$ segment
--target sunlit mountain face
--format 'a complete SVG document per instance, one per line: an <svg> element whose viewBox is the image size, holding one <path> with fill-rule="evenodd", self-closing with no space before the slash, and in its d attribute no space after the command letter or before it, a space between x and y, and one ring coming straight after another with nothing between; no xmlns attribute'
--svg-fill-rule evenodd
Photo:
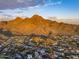
<svg viewBox="0 0 79 59"><path fill-rule="evenodd" d="M12 34L17 35L28 35L33 33L35 34L42 35L40 34L47 35L50 33L52 34L50 35L57 35L61 33L67 35L79 35L79 25L68 24L61 22L52 21L48 19L44 19L42 16L36 15L34 15L30 18L24 18L24 19L20 17L18 17L15 19L13 19L9 21L4 21L0 22L0 29L6 30L12 32Z"/></svg>
<svg viewBox="0 0 79 59"><path fill-rule="evenodd" d="M72 23L73 21L73 24L76 24L77 21L77 25L79 23L78 19L79 21L79 0L0 0L0 19L3 20L7 20L8 18L8 20L12 18L19 17L17 16L22 17L30 17L35 14L37 14L43 16L45 18L55 17L61 20L58 20L62 22L63 21L63 22L67 21L67 22ZM64 21L63 19L64 19L66 20Z"/></svg>

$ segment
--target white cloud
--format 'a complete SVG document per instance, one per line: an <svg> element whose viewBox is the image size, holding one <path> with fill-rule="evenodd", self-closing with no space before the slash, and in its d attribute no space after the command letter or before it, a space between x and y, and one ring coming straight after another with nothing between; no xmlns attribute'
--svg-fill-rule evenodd
<svg viewBox="0 0 79 59"><path fill-rule="evenodd" d="M62 4L63 0L61 0L54 2L50 2L51 0L48 2L50 3L46 3L44 4L45 8L47 6L53 6L57 5L57 6Z"/></svg>

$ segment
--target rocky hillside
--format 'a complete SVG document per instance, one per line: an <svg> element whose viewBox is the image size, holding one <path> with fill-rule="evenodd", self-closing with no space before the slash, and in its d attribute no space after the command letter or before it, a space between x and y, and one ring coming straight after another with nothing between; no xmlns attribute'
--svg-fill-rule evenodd
<svg viewBox="0 0 79 59"><path fill-rule="evenodd" d="M8 21L4 21L0 22L0 29L3 29L5 32L6 30L12 32L13 34L22 35L27 35L28 33L28 35L33 33L36 34L46 34L44 35L52 34L50 35L55 34L61 34L59 33L63 34L67 34L72 35L76 34L79 35L79 25L75 25L63 23L59 23L55 21L50 21L52 20L45 19L42 17L38 15L35 15L30 18L27 18L23 19L19 17L16 18L16 19Z"/></svg>

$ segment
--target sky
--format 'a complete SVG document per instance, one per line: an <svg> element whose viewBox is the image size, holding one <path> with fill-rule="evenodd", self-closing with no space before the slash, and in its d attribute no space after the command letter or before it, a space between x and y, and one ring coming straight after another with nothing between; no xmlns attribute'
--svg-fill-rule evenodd
<svg viewBox="0 0 79 59"><path fill-rule="evenodd" d="M56 17L62 19L70 19L68 18L72 19L70 18L79 19L79 0L0 0L0 18L7 17L7 18L10 17L19 17L17 16L22 17L30 17L35 14L41 15L42 16L46 18L51 17Z"/></svg>

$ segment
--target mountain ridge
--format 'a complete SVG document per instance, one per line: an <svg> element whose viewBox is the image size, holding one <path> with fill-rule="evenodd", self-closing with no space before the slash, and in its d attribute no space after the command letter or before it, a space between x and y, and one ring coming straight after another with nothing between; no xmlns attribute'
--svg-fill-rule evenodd
<svg viewBox="0 0 79 59"><path fill-rule="evenodd" d="M13 34L17 34L21 35L22 33L22 35L35 33L36 34L43 34L48 35L51 31L52 35L54 34L58 34L62 33L60 34L74 35L79 35L79 25L68 24L64 23L60 22L62 23L55 22L57 21L52 21L48 19L44 19L42 16L36 15L34 15L30 18L23 18L25 19L18 17L15 19L8 21L0 22L0 29L6 29L8 31L12 32Z"/></svg>

